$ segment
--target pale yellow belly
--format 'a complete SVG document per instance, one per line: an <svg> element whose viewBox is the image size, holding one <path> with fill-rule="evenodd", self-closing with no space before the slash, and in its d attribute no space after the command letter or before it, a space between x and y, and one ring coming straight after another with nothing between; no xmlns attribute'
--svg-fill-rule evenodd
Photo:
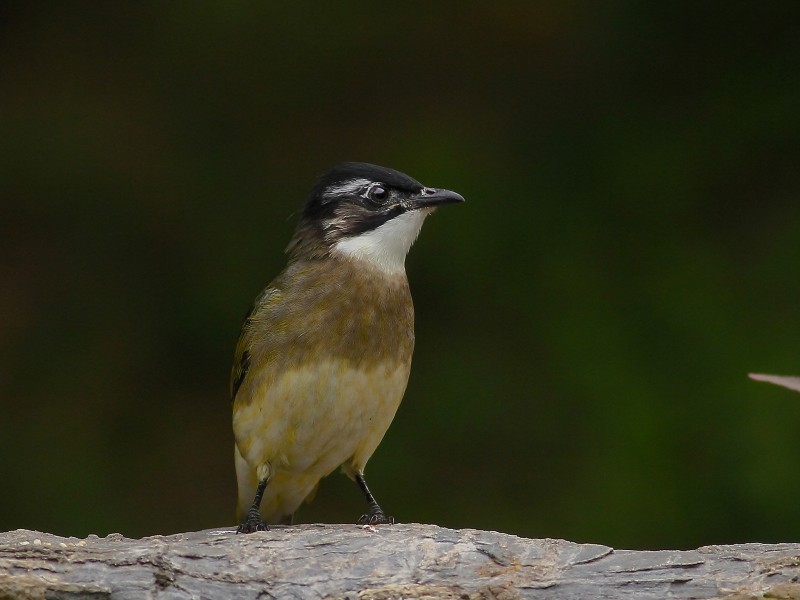
<svg viewBox="0 0 800 600"><path fill-rule="evenodd" d="M246 390L239 390L254 396L251 402L237 402L234 407L233 426L237 449L237 477L239 481L239 510L246 511L252 501L257 481L256 470L267 468L271 477L262 502L262 514L267 521L274 521L291 514L315 488L320 479L342 465L348 470L362 470L389 427L404 393L409 373L409 365L385 364L374 365L368 370L354 369L351 363L338 359L330 359L306 368L289 371L271 381L252 381Z"/></svg>

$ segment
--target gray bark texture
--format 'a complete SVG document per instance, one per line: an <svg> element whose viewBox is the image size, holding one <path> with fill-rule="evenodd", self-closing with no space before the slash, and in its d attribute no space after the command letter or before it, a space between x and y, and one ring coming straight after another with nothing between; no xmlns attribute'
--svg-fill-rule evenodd
<svg viewBox="0 0 800 600"><path fill-rule="evenodd" d="M237 535L229 528L130 540L116 533L106 537L68 538L26 530L0 533L0 598L186 599L327 598L383 600L405 598L489 599L668 598L800 598L800 544L749 544L703 547L696 550L635 551L550 539L529 539L488 531L447 529L431 525L398 524L373 527L352 525L306 525L282 527L247 535Z"/></svg>

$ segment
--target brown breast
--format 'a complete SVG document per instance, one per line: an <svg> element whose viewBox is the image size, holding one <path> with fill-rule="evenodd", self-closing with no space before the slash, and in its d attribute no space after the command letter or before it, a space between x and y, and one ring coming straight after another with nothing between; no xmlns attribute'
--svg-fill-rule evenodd
<svg viewBox="0 0 800 600"><path fill-rule="evenodd" d="M269 286L272 290L255 306L243 333L243 338L249 338L251 369L257 364L275 375L298 364L332 357L344 359L355 366L367 368L379 363L410 364L414 344L413 305L405 274L387 276L382 272L354 264L345 259L329 258L325 260L292 262Z"/></svg>

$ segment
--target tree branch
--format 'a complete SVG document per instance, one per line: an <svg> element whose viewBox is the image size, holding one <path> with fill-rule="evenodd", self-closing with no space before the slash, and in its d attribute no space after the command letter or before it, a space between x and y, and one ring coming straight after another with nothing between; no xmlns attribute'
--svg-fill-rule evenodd
<svg viewBox="0 0 800 600"><path fill-rule="evenodd" d="M800 544L708 546L688 551L642 551L614 550L606 546L547 539L532 540L495 532L446 529L431 525L399 524L374 527L350 525L307 525L283 527L248 535L235 535L232 528L129 540L118 534L81 540L24 530L0 533L0 599L11 598L282 598L346 598L350 599L429 598L505 599L528 598L763 598L800 598Z"/></svg>

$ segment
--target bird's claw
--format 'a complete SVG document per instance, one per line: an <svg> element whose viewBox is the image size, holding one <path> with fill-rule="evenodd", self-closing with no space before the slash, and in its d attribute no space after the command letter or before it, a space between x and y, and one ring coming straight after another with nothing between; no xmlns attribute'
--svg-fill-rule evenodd
<svg viewBox="0 0 800 600"><path fill-rule="evenodd" d="M237 534L243 533L246 534L258 531L267 531L271 528L258 516L252 515L248 515L242 523L238 527L236 531Z"/></svg>
<svg viewBox="0 0 800 600"><path fill-rule="evenodd" d="M391 525L395 523L394 517L388 516L388 517L382 512L376 512L374 513L364 514L358 519L358 524L363 525L368 525L387 524Z"/></svg>

